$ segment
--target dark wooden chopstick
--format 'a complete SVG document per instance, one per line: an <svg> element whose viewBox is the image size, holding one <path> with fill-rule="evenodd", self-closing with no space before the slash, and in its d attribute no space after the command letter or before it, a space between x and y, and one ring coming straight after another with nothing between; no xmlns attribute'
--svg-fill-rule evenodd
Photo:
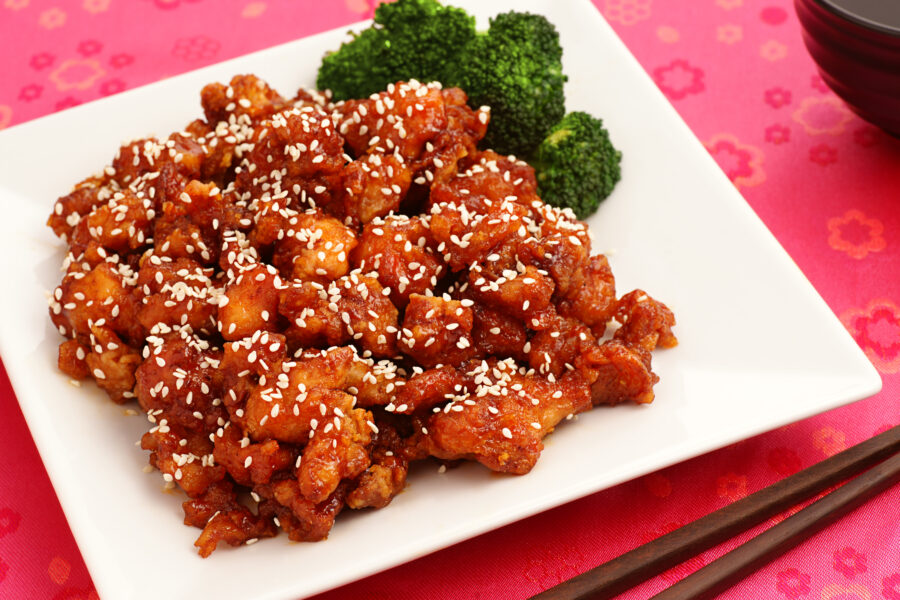
<svg viewBox="0 0 900 600"><path fill-rule="evenodd" d="M897 454L859 476L802 510L741 545L655 596L653 600L706 600L730 587L738 581L860 505L866 500L900 481L900 454Z"/></svg>
<svg viewBox="0 0 900 600"><path fill-rule="evenodd" d="M659 574L759 523L875 465L900 451L900 425L889 430L701 518L655 540L534 596L531 600L602 600L611 598L643 581Z"/></svg>

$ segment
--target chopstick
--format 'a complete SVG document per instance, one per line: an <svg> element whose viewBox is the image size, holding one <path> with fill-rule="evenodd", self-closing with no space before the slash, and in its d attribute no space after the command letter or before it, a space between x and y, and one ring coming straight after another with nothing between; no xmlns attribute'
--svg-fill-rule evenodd
<svg viewBox="0 0 900 600"><path fill-rule="evenodd" d="M889 430L701 518L657 539L534 596L531 600L604 600L614 596L777 514L881 462L900 451L900 425ZM834 512L834 518L888 486L900 476L900 458L895 457L852 484L856 484L829 503L823 504L833 493L779 524L778 531L728 562L715 573L706 570L718 560L704 568L706 581L701 587L717 590L728 581L749 572L742 562L758 567L769 556L773 558L801 539L801 532L810 532L816 521ZM688 594L657 597L666 600L700 597ZM818 508L801 519L795 518L814 507ZM783 526L792 520L788 532ZM810 522L806 522L810 514L815 518ZM849 483L836 491L848 488Z"/></svg>
<svg viewBox="0 0 900 600"><path fill-rule="evenodd" d="M854 479L797 513L791 516L653 597L656 600L700 600L710 598L731 586L741 579L863 503L867 499L900 481L900 453Z"/></svg>

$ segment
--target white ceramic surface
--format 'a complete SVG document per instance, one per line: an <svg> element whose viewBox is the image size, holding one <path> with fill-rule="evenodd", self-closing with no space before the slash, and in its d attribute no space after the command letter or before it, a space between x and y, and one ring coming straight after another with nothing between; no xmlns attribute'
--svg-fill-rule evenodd
<svg viewBox="0 0 900 600"><path fill-rule="evenodd" d="M150 134L166 134L200 115L199 92L203 84L248 72L259 74L285 94L313 83L319 57L342 40L346 28L283 45L65 111L0 133L0 263L6 290L0 296L0 351L43 460L101 597L119 599L155 598L286 599L312 594L414 558L491 529L735 441L878 392L881 379L837 319L776 242L592 5L582 0L508 0L485 2L456 0L485 22L488 15L512 9L544 13L558 26L563 44L569 110L582 109L603 117L624 157L622 182L590 222L596 251L609 251L620 293L639 286L668 304L676 312L679 347L655 353L654 367L661 377L653 405L597 409L556 430L535 470L525 477L497 477L475 464L440 474L430 467L416 470L409 489L384 510L342 514L327 542L295 545L282 536L234 551L225 549L202 561L191 546L198 530L182 525L181 496L163 493L160 475L141 472L148 457L133 444L149 426L143 416L127 416L92 385L74 389L55 368L59 336L48 320L44 293L58 282L62 247L43 224L56 197L110 161L121 141Z"/></svg>

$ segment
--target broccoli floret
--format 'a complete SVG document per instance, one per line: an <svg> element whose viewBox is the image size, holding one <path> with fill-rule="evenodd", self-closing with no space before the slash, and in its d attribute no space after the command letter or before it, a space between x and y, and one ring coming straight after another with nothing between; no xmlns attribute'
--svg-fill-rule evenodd
<svg viewBox="0 0 900 600"><path fill-rule="evenodd" d="M358 34L354 39L343 44L338 50L326 55L319 70L317 84L319 89L330 89L335 100L366 97L373 93L384 90L388 84L413 78L423 81L447 81L450 67L458 61L460 53L475 37L475 19L462 9L443 6L435 0L398 0L394 2L382 4L375 10L374 25Z"/></svg>
<svg viewBox="0 0 900 600"><path fill-rule="evenodd" d="M555 206L571 208L579 218L585 218L597 210L599 205L612 191L621 176L620 166L621 154L613 145L601 120L583 112L571 112L566 115L550 132L538 147L532 161L536 174L540 196L546 202Z"/></svg>
<svg viewBox="0 0 900 600"><path fill-rule="evenodd" d="M564 84L567 78L562 72L562 51L557 30L545 17L529 13L509 12L492 18L488 32L478 34L455 64L456 72L443 83L460 87L468 93L470 106L487 105L491 107L491 121L483 145L503 154L529 155L565 113Z"/></svg>

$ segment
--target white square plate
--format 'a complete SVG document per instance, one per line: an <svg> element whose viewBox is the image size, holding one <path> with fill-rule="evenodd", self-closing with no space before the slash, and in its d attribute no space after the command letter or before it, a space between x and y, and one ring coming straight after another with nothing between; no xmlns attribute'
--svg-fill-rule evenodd
<svg viewBox="0 0 900 600"><path fill-rule="evenodd" d="M878 392L881 379L845 330L591 4L578 0L506 0L488 3L456 0L486 24L488 15L512 9L543 13L558 26L563 44L569 110L582 109L603 117L624 157L622 182L590 221L596 251L608 250L620 293L639 286L668 304L676 312L679 347L655 353L654 367L661 377L653 405L596 409L553 433L535 470L525 477L496 477L474 463L439 475L436 468L418 469L409 489L384 510L341 514L329 540L314 544L291 544L285 536L200 559L191 544L199 531L182 525L181 496L161 493L161 477L141 472L148 457L133 444L149 426L143 417L128 417L92 385L76 390L55 367L59 336L48 319L44 293L57 284L63 248L44 224L55 199L80 179L108 164L122 140L177 130L200 114L199 91L204 84L240 73L257 73L286 95L314 82L320 56L343 40L344 28L239 58L53 115L0 133L0 260L6 292L0 295L0 350L24 413L87 565L103 598L296 598L348 582L524 517L727 444Z"/></svg>

